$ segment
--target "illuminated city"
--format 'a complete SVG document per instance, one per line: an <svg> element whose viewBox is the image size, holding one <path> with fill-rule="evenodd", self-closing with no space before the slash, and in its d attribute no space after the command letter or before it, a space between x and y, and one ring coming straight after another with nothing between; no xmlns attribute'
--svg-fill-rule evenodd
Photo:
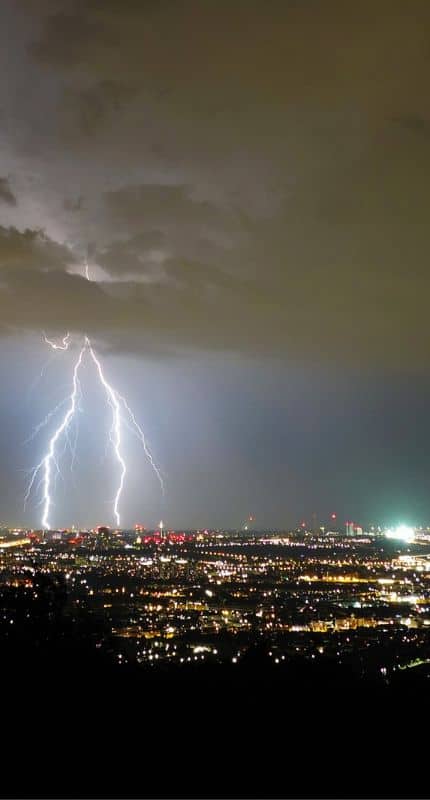
<svg viewBox="0 0 430 800"><path fill-rule="evenodd" d="M430 670L430 530L400 526L395 530L364 530L347 522L346 529L310 531L302 526L289 532L241 531L176 531L164 529L162 521L156 531L146 531L141 525L128 532L102 527L89 531L4 531L0 543L2 629L7 641L11 625L20 627L24 623L11 598L31 613L40 605L39 580L62 590L61 618L79 627L94 647L105 652L114 663L156 667L206 662L239 664L256 646L264 641L266 659L275 666L305 660L349 665L361 676L371 676L389 683L399 671L415 668Z"/></svg>

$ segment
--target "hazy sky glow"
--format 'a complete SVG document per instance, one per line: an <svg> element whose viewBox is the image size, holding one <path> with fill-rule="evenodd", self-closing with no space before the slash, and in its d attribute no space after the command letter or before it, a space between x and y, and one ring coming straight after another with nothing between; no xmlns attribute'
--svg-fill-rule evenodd
<svg viewBox="0 0 430 800"><path fill-rule="evenodd" d="M41 512L34 501L23 514L24 470L40 460L46 436L22 446L32 429L66 393L75 350L57 354L29 398L28 390L49 354L40 333L61 337L69 329L78 344L88 331L114 384L129 397L167 478L167 499L161 504L158 486L132 438L129 443L130 475L123 498L123 523L155 523L161 514L174 526L238 526L251 511L262 525L284 525L335 509L346 518L420 521L429 519L429 359L428 354L430 113L428 107L430 5L424 0L345 3L340 0L170 1L2 0L0 32L0 350L2 370L0 515L5 522L37 524ZM58 483L53 518L57 524L109 522L115 475L111 453L104 459L104 418L99 390L89 372L84 394L75 482ZM88 248L92 282L84 280L82 265Z"/></svg>

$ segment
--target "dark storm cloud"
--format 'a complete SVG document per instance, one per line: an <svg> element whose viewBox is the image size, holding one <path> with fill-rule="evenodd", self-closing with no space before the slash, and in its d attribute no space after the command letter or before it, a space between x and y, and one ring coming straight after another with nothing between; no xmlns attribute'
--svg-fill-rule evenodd
<svg viewBox="0 0 430 800"><path fill-rule="evenodd" d="M85 138L90 137L102 127L110 125L114 116L120 113L134 93L132 88L112 80L102 81L94 86L79 90L71 89L66 90L60 104L60 110L64 111L65 123L76 127L77 132L82 134Z"/></svg>
<svg viewBox="0 0 430 800"><path fill-rule="evenodd" d="M63 206L66 211L75 212L81 211L83 208L83 198L84 197L80 196L75 199L65 198L64 201Z"/></svg>
<svg viewBox="0 0 430 800"><path fill-rule="evenodd" d="M73 254L65 247L49 239L43 231L26 229L22 232L13 227L5 228L0 226L0 275L8 271L25 272L32 270L36 272L57 271L65 270L75 262Z"/></svg>
<svg viewBox="0 0 430 800"><path fill-rule="evenodd" d="M82 60L82 53L90 50L93 46L98 47L104 37L105 29L104 25L91 20L91 12L86 14L81 4L81 12L74 13L73 6L79 7L80 3L59 3L57 9L63 5L65 9L69 7L70 11L58 10L47 17L45 23L45 29L40 41L29 44L30 50L41 62L61 64L67 66L68 64L79 65ZM115 44L115 37L110 36L107 43ZM49 3L44 7L54 11L53 6ZM40 4L42 11L44 4Z"/></svg>
<svg viewBox="0 0 430 800"><path fill-rule="evenodd" d="M123 241L119 240L113 242L106 248L97 252L97 249L92 253L92 257L101 265L106 272L114 276L122 273L130 275L141 275L146 273L148 268L153 260L152 253L159 251L163 245L165 240L162 231L150 230Z"/></svg>
<svg viewBox="0 0 430 800"><path fill-rule="evenodd" d="M342 104L383 113L382 100L386 108L422 101L421 91L426 87L425 67L428 56L426 27L430 19L430 10L425 0L418 0L407 7L399 1L380 0L376 8L370 0L354 5L335 0L324 2L286 2L282 0L269 0L263 9L261 3L243 0L202 3L198 0L148 5L134 2L96 4L70 0L53 6L47 3L48 12L41 30L31 46L34 55L45 64L63 68L67 74L79 79L82 86L91 79L95 87L103 80L121 81L124 86L133 85L154 93L162 90L172 93L168 101L174 105L173 112L197 119L209 108L228 111L234 120L235 102L243 109L251 102L261 103L253 113L254 123L272 108L286 109L292 102L301 107L311 101L314 106L335 110ZM181 108L178 102L190 97L198 101L195 107ZM216 118L209 120L218 126Z"/></svg>
<svg viewBox="0 0 430 800"><path fill-rule="evenodd" d="M17 202L16 198L11 189L9 179L4 177L0 177L0 204L3 203L10 206L16 206Z"/></svg>
<svg viewBox="0 0 430 800"><path fill-rule="evenodd" d="M406 114L402 116L395 116L393 119L394 122L413 133L427 137L430 137L430 119L411 114Z"/></svg>
<svg viewBox="0 0 430 800"><path fill-rule="evenodd" d="M224 230L234 225L227 212L204 200L197 200L192 197L192 187L180 185L146 185L128 186L106 194L105 200L109 216L114 224L126 230L133 230L141 228L149 224L155 227L172 225L179 226L193 226L197 229L212 228Z"/></svg>
<svg viewBox="0 0 430 800"><path fill-rule="evenodd" d="M366 297L368 283L365 277L352 280L349 272L336 271L337 291L327 289L325 283L332 283L331 266L318 271L303 270L288 275L288 287L282 269L271 274L271 285L262 286L260 280L228 273L213 266L184 259L165 259L162 271L147 282L131 280L118 283L88 282L81 276L66 271L74 265L71 252L50 242L41 233L29 231L19 236L16 231L5 231L1 237L4 243L0 274L2 288L0 309L3 325L10 328L35 330L41 326L60 333L65 329L85 331L112 346L139 352L149 352L163 345L167 351L190 349L236 350L245 353L330 359L334 351L359 361L377 360L393 366L399 357L404 362L419 330L424 348L418 355L424 358L427 297L417 298L401 277L393 289L382 284L376 297ZM407 304L414 304L417 320L413 332L404 327L402 337L397 329ZM381 303L387 302L398 311L394 320L381 314ZM396 360L385 351L385 342L392 337L396 338ZM315 325L323 309L323 323L319 337ZM366 303L366 325L362 323L361 307ZM351 304L345 302L345 297L351 297ZM338 340L341 334L343 351Z"/></svg>
<svg viewBox="0 0 430 800"><path fill-rule="evenodd" d="M11 167L31 176L26 207L15 209L18 230L44 228L46 260L42 267L40 234L29 244L27 284L11 274L11 257L3 259L4 313L18 327L41 327L46 310L44 269L56 270L54 325L90 329L112 346L137 351L149 340L159 347L228 349L301 358L427 368L426 305L430 288L428 227L430 147L426 101L430 65L429 50L430 5L426 2L307 2L137 2L26 2L16 22L24 46L17 69L20 90L7 95L16 134L8 142ZM109 279L95 287L70 274L91 241L93 267L100 266ZM25 100L26 77L36 75L33 95Z"/></svg>

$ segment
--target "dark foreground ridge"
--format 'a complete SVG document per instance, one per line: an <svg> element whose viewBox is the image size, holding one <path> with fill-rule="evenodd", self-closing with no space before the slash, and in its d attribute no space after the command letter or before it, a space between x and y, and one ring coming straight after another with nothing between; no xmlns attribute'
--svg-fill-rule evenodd
<svg viewBox="0 0 430 800"><path fill-rule="evenodd" d="M268 658L271 637L260 636L237 661L184 663L121 661L109 640L109 625L86 614L67 614L67 593L64 579L42 574L33 576L32 590L11 586L3 590L0 629L2 676L1 794L5 797L120 797L218 797L426 797L430 671L425 658L417 665L411 650L411 667L387 674L378 668L362 676L355 661L340 664L336 659L311 659L295 654L283 662Z"/></svg>
<svg viewBox="0 0 430 800"><path fill-rule="evenodd" d="M263 645L253 648L241 664L145 668L112 664L106 656L72 633L68 636L40 643L36 639L19 637L5 647L2 656L4 716L2 751L2 796L16 797L426 797L424 772L430 681L425 670L404 671L395 683L359 680L350 670L335 665L315 666L301 661L279 666L268 665Z"/></svg>

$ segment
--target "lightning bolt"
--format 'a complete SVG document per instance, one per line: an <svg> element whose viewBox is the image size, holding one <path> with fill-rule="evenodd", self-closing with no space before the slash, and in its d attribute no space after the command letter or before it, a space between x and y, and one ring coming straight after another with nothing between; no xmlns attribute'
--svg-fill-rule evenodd
<svg viewBox="0 0 430 800"><path fill-rule="evenodd" d="M40 430L47 426L51 418L56 414L59 409L63 407L68 400L67 396L53 409L49 412L43 420L35 427L33 431L27 439L23 442L23 446L29 444L36 437Z"/></svg>
<svg viewBox="0 0 430 800"><path fill-rule="evenodd" d="M43 364L39 373L35 378L30 386L28 390L28 399L30 399L35 389L39 382L43 379L45 372L51 363L55 355L51 354L47 361Z"/></svg>
<svg viewBox="0 0 430 800"><path fill-rule="evenodd" d="M44 341L51 346L52 349L57 350L66 350L69 348L70 340L70 333L68 332L63 338L61 344L55 342L47 337L45 333L43 333Z"/></svg>
<svg viewBox="0 0 430 800"><path fill-rule="evenodd" d="M76 410L79 393L79 385L78 374L86 348L86 343L81 349L73 371L73 386L69 401L69 405L62 421L54 433L49 442L48 451L44 457L34 469L30 481L25 497L25 502L27 502L36 478L40 471L43 470L43 505L42 526L46 529L50 528L49 516L52 503L51 491L52 465L54 464L59 474L59 468L56 456L56 445L61 436L68 428Z"/></svg>
<svg viewBox="0 0 430 800"><path fill-rule="evenodd" d="M38 488L43 487L41 504L43 505L42 526L48 530L50 526L50 513L52 506L52 482L61 474L58 462L57 445L64 434L72 454L71 468L72 472L76 457L77 428L73 445L69 437L72 420L76 420L76 414L82 394L79 373L85 354L88 353L95 367L99 380L105 391L107 402L112 412L112 420L109 436L120 470L119 481L113 503L113 513L117 526L121 525L119 506L127 472L126 462L122 450L122 421L135 434L142 444L145 454L159 482L164 496L165 490L163 478L147 444L144 433L126 399L106 379L101 363L88 336L85 336L84 343L81 348L73 370L72 390L70 395L58 404L35 429L27 441L31 441L43 427L46 427L53 416L67 402L68 408L56 430L49 441L47 452L41 461L33 468L24 499L24 510L32 492L37 476L42 473ZM70 336L68 332L59 343L43 334L45 342L54 350L68 350L70 343ZM89 281L88 263L85 262L85 274ZM122 409L127 414L128 422L122 419ZM53 468L55 468L55 476L53 479Z"/></svg>
<svg viewBox="0 0 430 800"><path fill-rule="evenodd" d="M111 430L110 434L117 459L120 465L120 479L117 491L115 496L113 509L118 527L120 525L119 502L123 489L126 472L126 465L121 452L121 424L120 403L117 394L105 378L103 372L100 362L96 356L88 337L85 337L85 345L88 349L92 359L95 364L101 382L107 394L108 402L111 407L113 417Z"/></svg>
<svg viewBox="0 0 430 800"><path fill-rule="evenodd" d="M70 342L70 333L67 333L62 339L60 344L48 338L43 331L43 339L47 345L48 343L52 350L67 350L69 346ZM46 370L51 363L55 356L54 352L50 356L48 360L43 364L39 374L35 378L30 387L28 391L28 397L30 398L33 392L37 385L43 378Z"/></svg>
<svg viewBox="0 0 430 800"><path fill-rule="evenodd" d="M144 433L137 421L125 398L121 395L117 393L117 396L124 406L139 438L142 444L145 454L159 481L163 496L165 493L165 485L159 468L158 468L148 447Z"/></svg>

